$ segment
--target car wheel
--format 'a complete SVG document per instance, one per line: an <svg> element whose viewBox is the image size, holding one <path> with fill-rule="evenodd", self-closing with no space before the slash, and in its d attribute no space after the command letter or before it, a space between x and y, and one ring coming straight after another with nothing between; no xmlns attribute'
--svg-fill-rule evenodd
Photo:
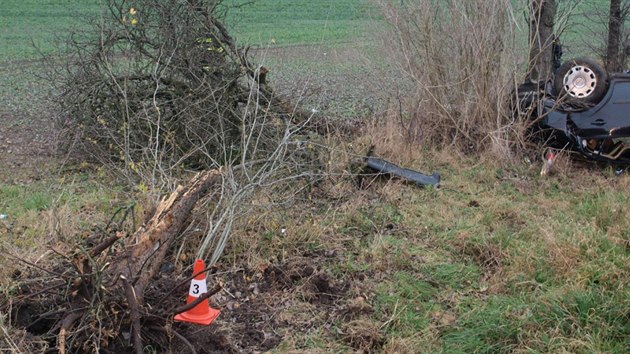
<svg viewBox="0 0 630 354"><path fill-rule="evenodd" d="M606 92L608 76L603 67L593 60L585 58L579 58L570 60L562 64L555 73L554 82L554 93L558 99L575 106L590 106L596 104L602 99Z"/></svg>

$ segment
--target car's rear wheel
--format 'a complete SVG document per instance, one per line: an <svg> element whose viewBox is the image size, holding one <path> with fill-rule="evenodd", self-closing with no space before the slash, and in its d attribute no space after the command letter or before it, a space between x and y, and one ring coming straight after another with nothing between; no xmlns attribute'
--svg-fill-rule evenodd
<svg viewBox="0 0 630 354"><path fill-rule="evenodd" d="M585 58L580 58L567 61L561 65L555 73L554 82L554 92L558 100L580 107L585 106L590 106L596 104L602 99L606 92L608 76L603 67L593 60Z"/></svg>

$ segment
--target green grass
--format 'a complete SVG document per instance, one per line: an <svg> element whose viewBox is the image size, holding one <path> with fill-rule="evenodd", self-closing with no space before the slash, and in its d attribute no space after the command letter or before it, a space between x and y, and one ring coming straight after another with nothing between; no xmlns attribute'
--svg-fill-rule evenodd
<svg viewBox="0 0 630 354"><path fill-rule="evenodd" d="M321 43L326 44L344 42L361 38L372 18L373 10L369 0L335 0L320 1L298 0L259 0L247 6L230 8L226 22L239 43L266 46L273 42L277 45L287 45ZM103 1L97 0L4 0L0 4L0 42L4 44L0 54L0 61L37 59L41 53L52 54L72 28L83 28L101 13ZM230 0L225 3L228 7L244 3L240 0Z"/></svg>
<svg viewBox="0 0 630 354"><path fill-rule="evenodd" d="M404 160L407 167L428 171L434 168L442 172L446 189L419 189L408 185L376 182L367 191L348 186L335 198L312 201L318 208L307 206L255 216L260 225L226 252L233 260L251 251L266 262L289 259L298 254L336 251L317 267L335 279L351 285L347 297L363 297L375 311L361 314L359 319L373 323L384 341L382 349L392 352L496 353L519 352L596 352L625 353L630 349L630 220L626 215L630 195L630 176L613 177L610 172L573 166L547 179L538 176L538 167L515 161L506 166L464 158L443 158L419 153L415 161L393 154L386 158ZM86 181L89 175L78 174L63 180L50 180L24 185L0 183L0 214L9 214L8 220L0 220L0 237L17 247L30 248L49 231L49 214L60 213L68 236L105 223L122 198L117 191ZM310 1L282 1L260 0L252 6L235 9L227 19L241 43L266 46L274 39L275 45L328 44L370 40L363 35L374 17L368 0ZM98 1L67 1L3 0L0 6L0 42L6 45L0 53L0 61L36 58L31 39L45 51L54 51L54 36L79 22L82 16L98 13ZM336 308L348 304L349 298L340 298L334 307L312 310L317 318L330 315L329 323L309 322L308 331L287 334L278 351L314 348L324 351L349 351L343 335L328 329L337 326L343 333L348 323L335 317ZM269 61L284 70L297 69L292 77L309 67L323 73L332 69L337 76L360 74L362 69L355 62L327 61L302 49L295 59L268 52ZM11 104L27 106L38 94L37 83L10 68L4 68L6 85L0 85L0 91ZM277 232L280 227L289 230L286 236ZM301 303L298 294L288 303ZM280 306L278 318L287 313ZM24 109L16 109L24 121ZM350 88L340 86L340 95ZM380 137L369 137L378 143Z"/></svg>
<svg viewBox="0 0 630 354"><path fill-rule="evenodd" d="M370 31L379 15L371 0L329 0L321 1L299 0L259 0L245 6L235 6L243 3L243 0L230 0L225 3L227 7L234 6L228 11L226 21L232 33L240 43L257 46L265 46L312 44L316 43L328 45L348 42L370 41ZM40 52L48 54L55 51L58 45L71 28L82 27L94 17L99 16L102 8L102 1L96 0L3 0L0 4L0 41L4 46L0 53L0 61L34 59L39 58ZM574 56L591 54L585 43L593 44L596 34L605 29L605 25L598 22L596 14L607 11L608 1L581 1L574 11L563 39L567 55Z"/></svg>
<svg viewBox="0 0 630 354"><path fill-rule="evenodd" d="M0 213L7 216L0 220L0 249L5 252L27 256L39 255L46 251L52 240L73 243L84 235L89 234L96 227L103 228L115 210L122 202L117 201L121 194L119 188L105 187L102 183L83 180L77 173L70 181L62 179L56 181L53 177L25 185L6 184L0 181ZM2 263L4 269L0 274L5 275L13 270L14 264ZM4 284L7 280L0 278L0 284Z"/></svg>
<svg viewBox="0 0 630 354"><path fill-rule="evenodd" d="M486 163L471 166L463 161L444 165L449 174L445 179L452 190L423 190L408 186L376 184L366 195L380 197L361 204L348 195L346 203L356 207L320 222L321 214L305 220L305 224L325 224L324 231L331 227L332 239L321 235L323 244L338 249L341 241L344 252L330 266L330 272L339 279L368 276L361 284L371 290L374 313L361 317L367 322L380 324L386 347L390 351L463 353L478 352L600 352L623 353L629 349L630 309L628 230L630 223L620 210L628 198L629 176L612 177L604 170L584 170L576 166L549 179L540 178L536 167L518 163L500 169ZM287 249L287 240L273 239L270 248ZM513 171L519 171L519 179L507 178ZM342 321L338 324L344 332L350 324ZM326 334L322 333L317 346L326 341ZM476 200L479 206L469 206L471 200Z"/></svg>
<svg viewBox="0 0 630 354"><path fill-rule="evenodd" d="M113 212L110 201L116 198L120 192L119 188L108 189L100 182L88 181L87 175L76 174L70 176L72 180L61 179L36 182L25 185L7 184L0 181L0 214L5 214L14 220L32 212L37 213L62 206L67 207L69 212L81 213L82 209L90 209L96 214Z"/></svg>
<svg viewBox="0 0 630 354"><path fill-rule="evenodd" d="M381 330L391 351L463 353L482 352L601 352L624 353L630 348L630 286L630 255L628 247L630 221L619 211L630 196L627 191L628 176L612 179L603 171L584 171L578 176L561 174L551 179L540 179L536 170L517 163L509 168L518 169L528 185L526 193L518 180L501 178L510 171L482 164L474 168L449 168L448 184L458 190L422 190L407 186L387 188L377 202L357 206L354 212L339 216L338 232L359 241L346 245L350 267L347 272L336 272L339 277L373 274L374 312L369 319L386 325ZM395 224L394 230L388 233L386 224ZM479 206L469 207L470 200L476 200ZM567 173L580 173L578 168Z"/></svg>
<svg viewBox="0 0 630 354"><path fill-rule="evenodd" d="M581 291L570 291L559 295L541 294L534 296L493 296L484 301L465 299L459 319L455 325L444 330L443 338L444 352L459 352L463 353L478 352L502 352L506 353L527 348L535 352L608 352L621 353L628 349L630 343L627 339L630 328L627 323L629 312L614 294L608 294L596 289L588 289Z"/></svg>
<svg viewBox="0 0 630 354"><path fill-rule="evenodd" d="M0 5L0 41L3 45L0 55L0 61L38 59L40 52L48 54L55 51L60 40L64 40L64 36L72 28L84 25L89 17L98 15L101 1L97 0L1 0Z"/></svg>
<svg viewBox="0 0 630 354"><path fill-rule="evenodd" d="M322 0L318 1L304 0L257 0L250 6L235 9L229 12L227 22L236 38L242 43L266 47L271 44L280 45L311 44L315 43L326 44L358 40L364 38L364 34L374 15L374 9L369 0Z"/></svg>
<svg viewBox="0 0 630 354"><path fill-rule="evenodd" d="M50 205L52 200L52 196L44 191L34 190L32 186L28 188L24 186L6 185L0 185L0 213L8 215L13 218L21 216L25 211L41 211L47 209Z"/></svg>

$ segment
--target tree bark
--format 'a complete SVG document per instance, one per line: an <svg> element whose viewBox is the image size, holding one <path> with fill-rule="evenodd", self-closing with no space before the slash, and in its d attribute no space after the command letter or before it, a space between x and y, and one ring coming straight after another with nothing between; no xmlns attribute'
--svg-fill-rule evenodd
<svg viewBox="0 0 630 354"><path fill-rule="evenodd" d="M620 60L620 47L622 40L622 21L621 0L611 0L610 5L607 46L606 59L606 69L610 72L617 72L621 70Z"/></svg>
<svg viewBox="0 0 630 354"><path fill-rule="evenodd" d="M138 229L134 236L136 242L124 252L122 256L113 264L110 274L114 274L114 278L122 276L131 282L138 304L142 307L144 300L144 291L150 280L157 272L166 253L177 235L190 215L192 209L199 199L204 196L211 187L221 182L221 173L217 170L202 171L192 178L185 187L180 186L166 199L159 204L155 213L146 227Z"/></svg>
<svg viewBox="0 0 630 354"><path fill-rule="evenodd" d="M533 81L546 81L551 77L553 64L553 53L554 31L555 18L557 6L555 0L531 0L530 7L530 35L529 70L529 79Z"/></svg>

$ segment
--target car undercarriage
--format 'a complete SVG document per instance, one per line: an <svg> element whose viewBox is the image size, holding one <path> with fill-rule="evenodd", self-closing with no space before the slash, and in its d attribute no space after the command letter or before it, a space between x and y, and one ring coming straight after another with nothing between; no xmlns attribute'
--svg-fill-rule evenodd
<svg viewBox="0 0 630 354"><path fill-rule="evenodd" d="M534 122L535 136L544 137L546 144L552 147L575 151L592 160L609 162L618 165L630 165L630 74L618 73L610 75L597 63L589 59L574 59L564 63L555 73L553 81L537 85L520 85L519 92L520 107L526 109Z"/></svg>

